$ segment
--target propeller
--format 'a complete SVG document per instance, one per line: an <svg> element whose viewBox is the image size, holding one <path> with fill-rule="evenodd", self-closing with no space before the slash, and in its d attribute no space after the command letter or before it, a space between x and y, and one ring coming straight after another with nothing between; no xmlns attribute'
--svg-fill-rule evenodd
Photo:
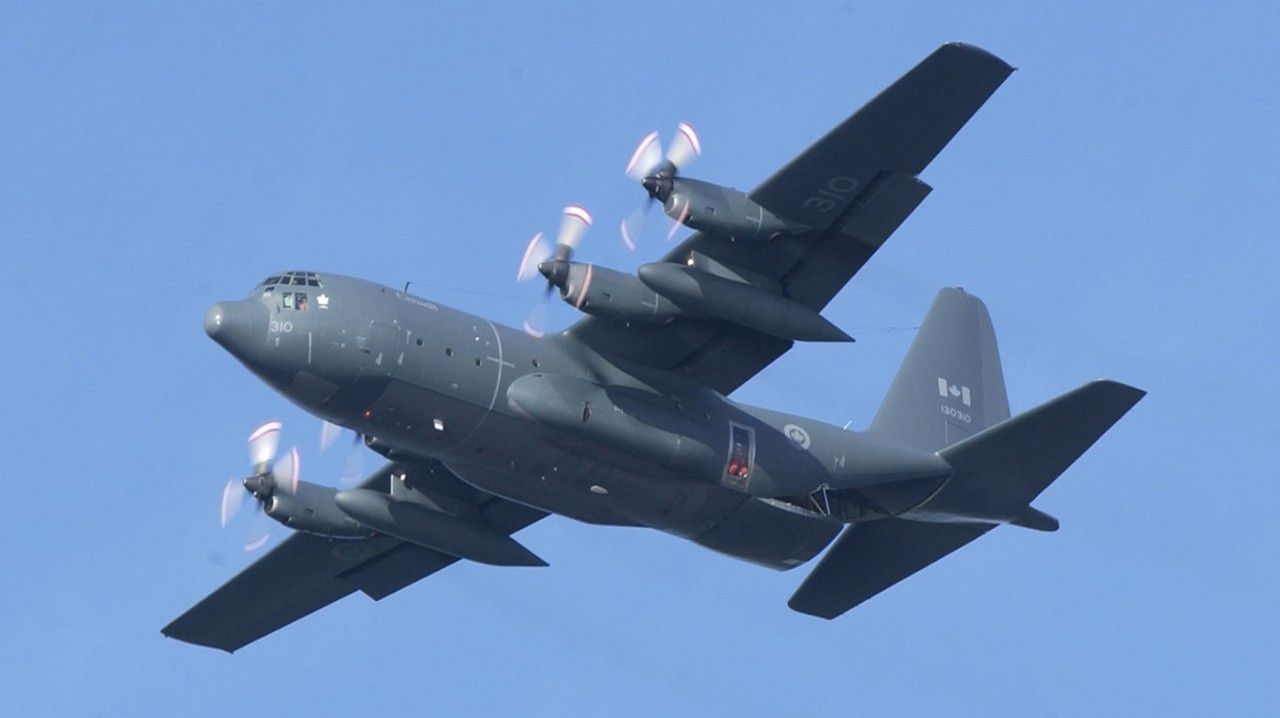
<svg viewBox="0 0 1280 718"><path fill-rule="evenodd" d="M300 479L300 460L297 448L293 447L280 458L276 458L282 424L278 421L269 421L253 431L248 439L248 450L252 474L241 480L230 479L223 488L220 506L220 525L225 528L235 517L243 506L246 493L257 499L258 516L250 539L245 546L245 551L251 552L266 544L266 517L262 507L277 490L296 494ZM237 482L245 491L241 491L236 487Z"/></svg>
<svg viewBox="0 0 1280 718"><path fill-rule="evenodd" d="M327 451L340 436L345 429L339 425L324 419L321 426L320 440L319 444L321 452Z"/></svg>
<svg viewBox="0 0 1280 718"><path fill-rule="evenodd" d="M538 337L543 336L548 304L553 288L558 288L563 292L567 284L572 254L593 222L590 213L583 207L571 204L565 207L554 247L547 242L542 232L535 234L525 249L517 273L517 281L528 281L538 274L546 278L547 282L541 299L524 323L526 333Z"/></svg>
<svg viewBox="0 0 1280 718"><path fill-rule="evenodd" d="M347 429L331 422L324 420L321 427L320 446L321 453L327 451L345 433L349 432L352 438L342 473L339 478L339 487L344 489L354 487L364 476L364 465L363 438L359 432Z"/></svg>
<svg viewBox="0 0 1280 718"><path fill-rule="evenodd" d="M628 163L625 172L628 177L641 183L648 194L648 199L621 223L622 240L629 250L635 250L649 211L655 201L666 203L672 191L674 178L695 159L701 154L700 140L692 127L686 123L680 122L664 157L657 132L652 132L641 140ZM687 217L688 206L676 212L675 217ZM673 237L678 228L678 223L668 231L668 240Z"/></svg>

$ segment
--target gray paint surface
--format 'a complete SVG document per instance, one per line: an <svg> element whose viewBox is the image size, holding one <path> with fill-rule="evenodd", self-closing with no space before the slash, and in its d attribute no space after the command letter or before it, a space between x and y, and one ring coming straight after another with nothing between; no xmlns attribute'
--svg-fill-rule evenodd
<svg viewBox="0 0 1280 718"><path fill-rule="evenodd" d="M657 318L655 299L647 322L627 322L628 301L648 302L636 280L613 272L622 304L586 318L561 335L538 338L388 287L341 275L313 274L314 283L298 286L295 273L278 275L242 300L214 305L205 320L206 332L258 376L307 411L360 433L392 462L364 482L360 502L336 501L334 492L308 488L293 496L310 519L303 530L164 629L168 636L232 651L357 589L378 599L467 555L497 563L542 563L509 535L551 512L595 524L653 527L735 557L780 570L813 559L846 524L851 525L793 598L794 609L834 616L1003 521L1038 525L1028 503L1039 491L1002 495L995 511L983 502L996 472L1043 488L1142 394L1114 383L1092 385L1035 413L1010 419L991 323L980 301L957 290L943 290L870 432L850 432L808 418L737 404L725 396L790 348L792 342L757 329L798 337L787 315L816 328L820 311L929 192L917 175L1012 71L1006 63L975 47L945 45L747 196L798 230L764 242L728 242L722 233L699 233L671 252L663 262L711 273L747 305L806 309L758 324L722 306ZM324 516L337 525L359 515L384 527L360 538L325 536ZM1020 464L1009 458L1034 441L1053 443L1065 437L1051 465ZM591 294L575 277L571 264L562 292L567 300ZM1104 399L1101 412L1088 408L1088 398ZM1061 416L1088 421L1064 427Z"/></svg>

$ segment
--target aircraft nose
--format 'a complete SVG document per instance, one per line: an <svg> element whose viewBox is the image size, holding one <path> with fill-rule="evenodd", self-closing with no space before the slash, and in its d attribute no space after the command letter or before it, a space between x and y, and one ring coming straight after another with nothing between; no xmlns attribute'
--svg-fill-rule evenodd
<svg viewBox="0 0 1280 718"><path fill-rule="evenodd" d="M207 334L218 343L237 356L242 356L265 341L269 311L258 301L233 301L214 304L206 312L204 319L204 327Z"/></svg>

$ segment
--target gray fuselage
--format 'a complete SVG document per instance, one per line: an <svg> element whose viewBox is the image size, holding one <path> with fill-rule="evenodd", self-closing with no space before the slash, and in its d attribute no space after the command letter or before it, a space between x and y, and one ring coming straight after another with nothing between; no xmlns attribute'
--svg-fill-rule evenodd
<svg viewBox="0 0 1280 718"><path fill-rule="evenodd" d="M205 319L210 335L265 381L309 412L363 434L371 447L392 458L436 457L467 483L505 498L590 523L652 527L759 564L785 569L808 560L830 542L842 524L886 509L864 505L833 512L824 501L827 489L864 489L916 480L922 501L944 483L950 469L939 457L891 445L814 420L742 405L673 373L620 364L592 352L567 332L540 338L375 283L331 274L281 273L240 301L215 304Z"/></svg>

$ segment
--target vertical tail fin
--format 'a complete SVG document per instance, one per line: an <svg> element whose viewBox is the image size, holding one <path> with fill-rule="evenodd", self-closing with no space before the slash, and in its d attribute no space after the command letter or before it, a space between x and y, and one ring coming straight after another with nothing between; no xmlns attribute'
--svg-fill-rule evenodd
<svg viewBox="0 0 1280 718"><path fill-rule="evenodd" d="M891 442L928 452L934 452L1009 418L1009 408L994 330L985 305L976 297L959 288L943 288L937 295L869 429L869 433Z"/></svg>

